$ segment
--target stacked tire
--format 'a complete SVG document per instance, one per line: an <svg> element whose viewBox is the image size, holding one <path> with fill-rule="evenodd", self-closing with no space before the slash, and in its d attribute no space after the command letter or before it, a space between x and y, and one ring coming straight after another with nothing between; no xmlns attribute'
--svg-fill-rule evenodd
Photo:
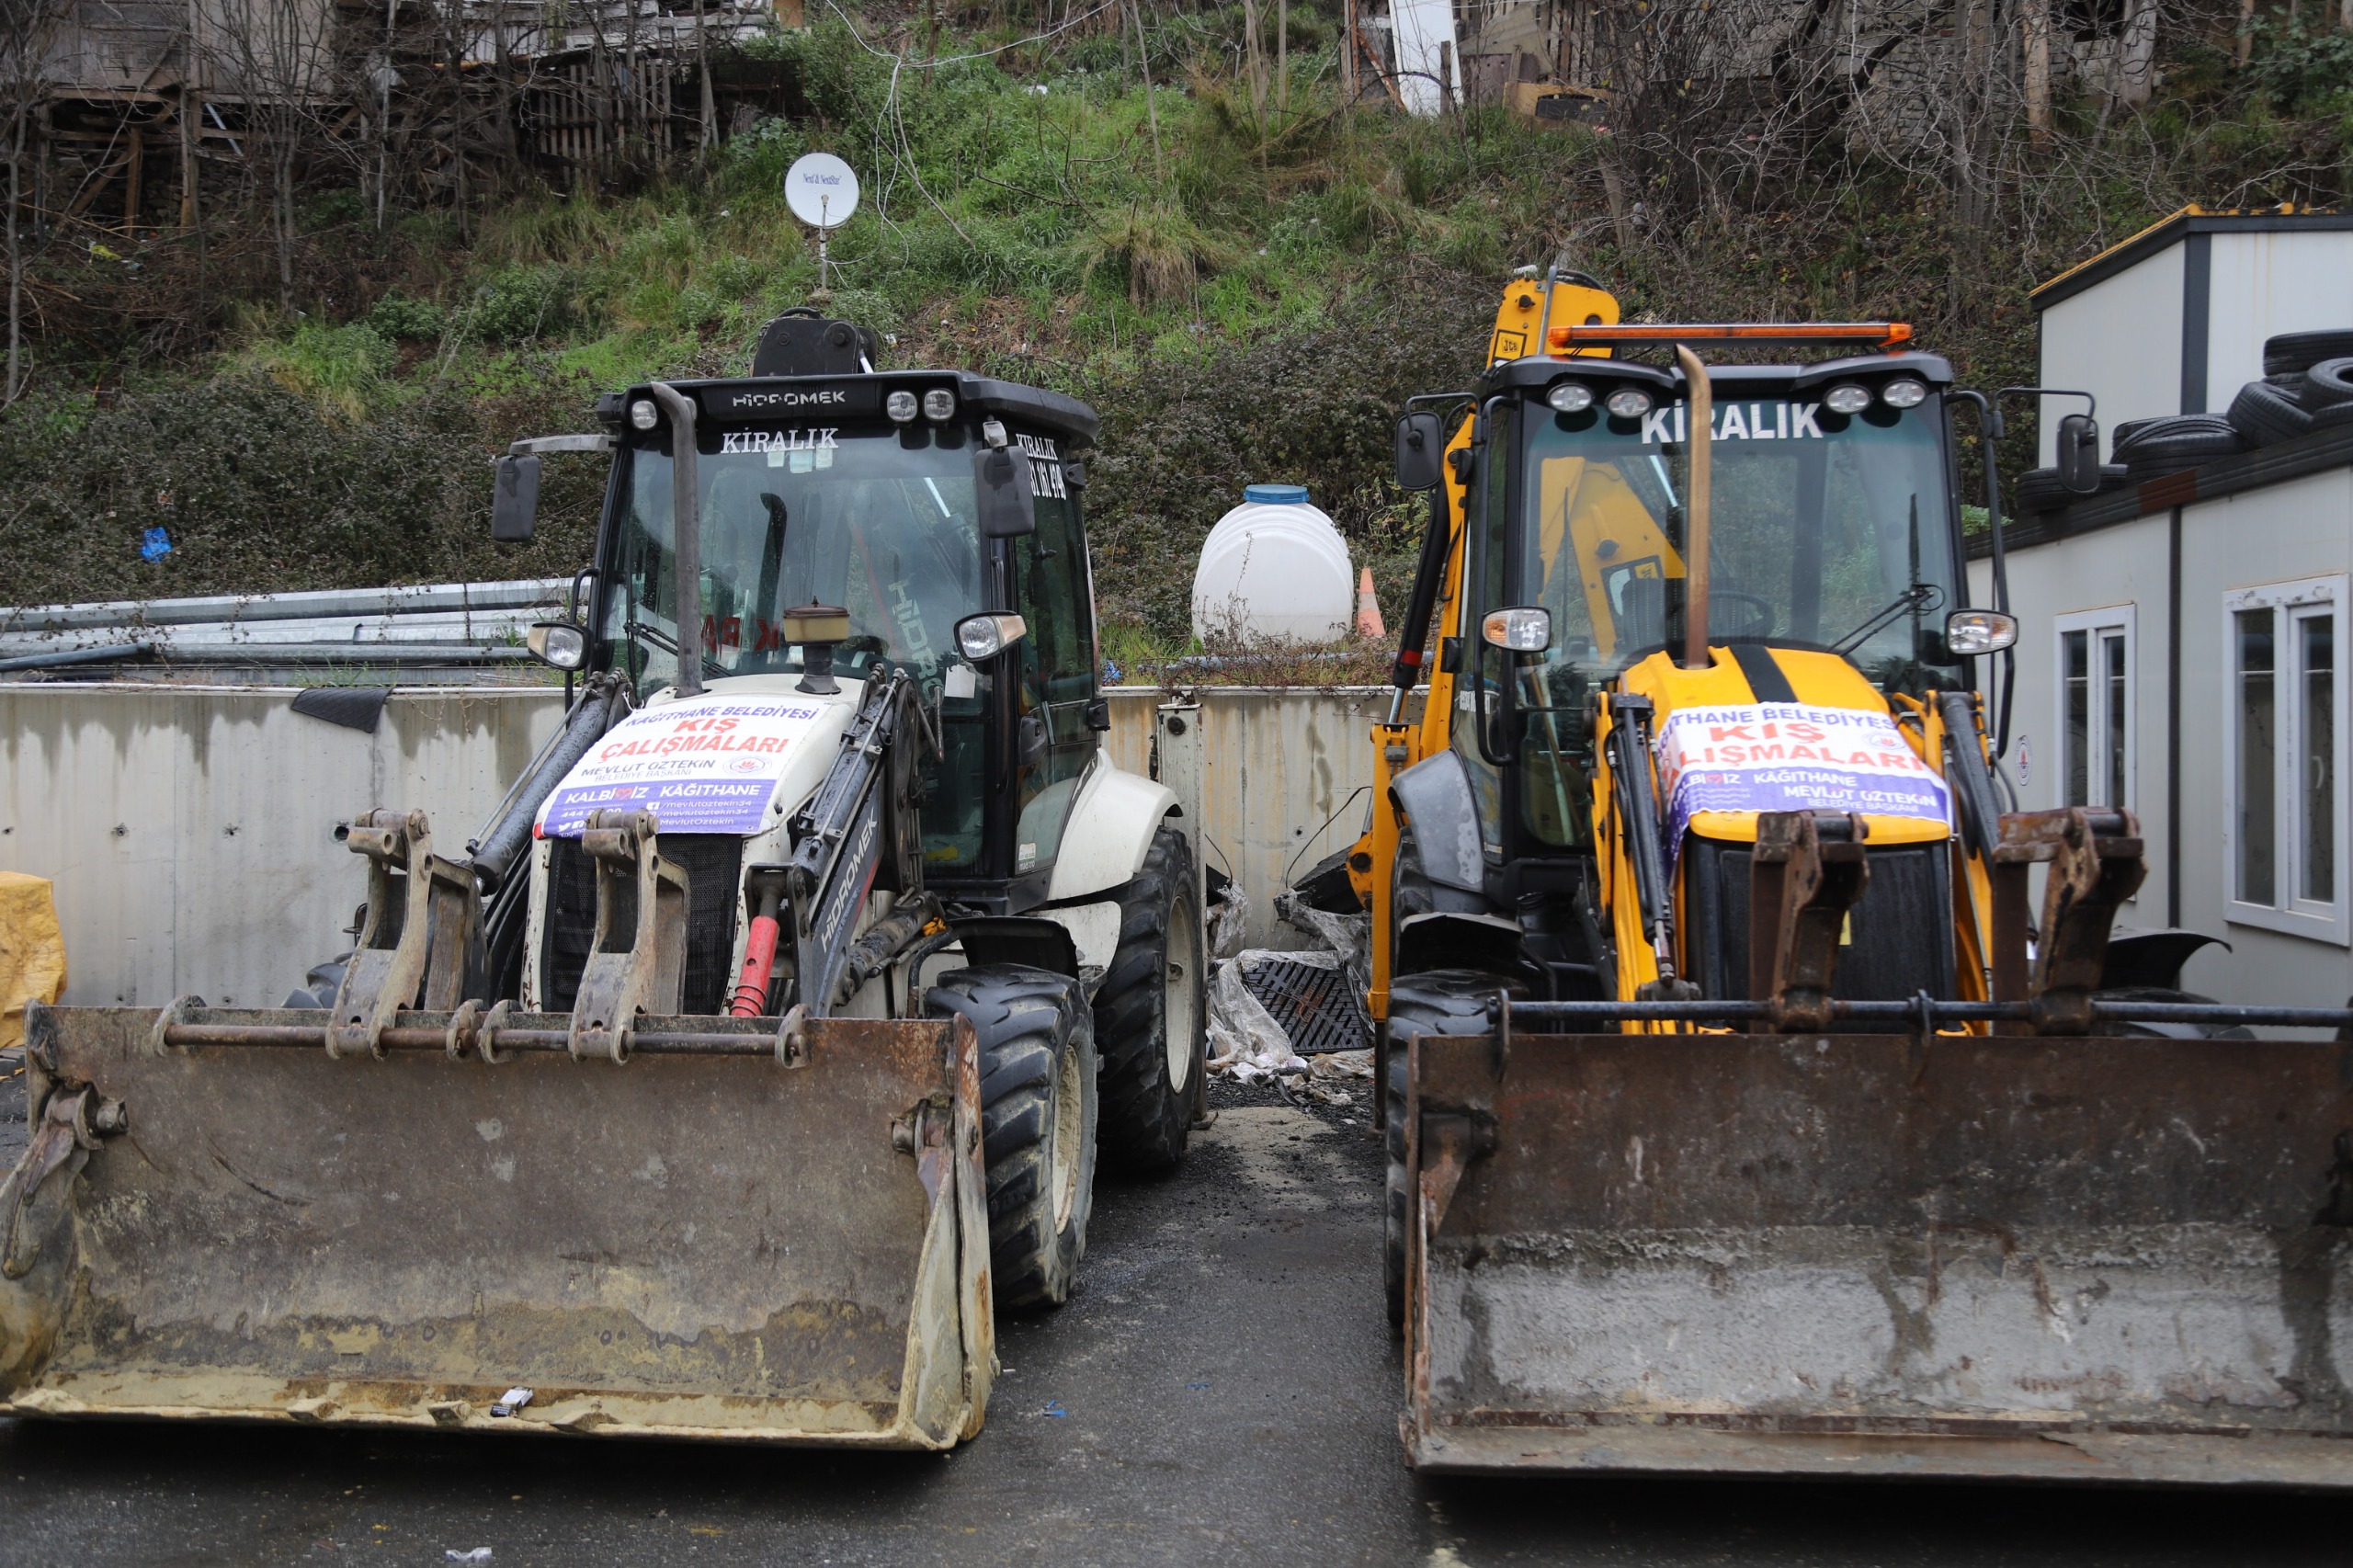
<svg viewBox="0 0 2353 1568"><path fill-rule="evenodd" d="M2247 449L2247 440L2225 415L2192 414L2126 422L2115 427L2113 457L2125 467L2128 483L2138 484L2200 467L2219 458L2235 455Z"/></svg>

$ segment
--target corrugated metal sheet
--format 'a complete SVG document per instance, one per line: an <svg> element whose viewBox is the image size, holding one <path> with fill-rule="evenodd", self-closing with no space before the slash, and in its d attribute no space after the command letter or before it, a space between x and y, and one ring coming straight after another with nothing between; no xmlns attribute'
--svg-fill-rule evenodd
<svg viewBox="0 0 2353 1568"><path fill-rule="evenodd" d="M276 1005L313 964L347 949L353 912L365 892L364 863L333 839L337 824L375 806L424 809L445 852L459 853L561 718L561 689L401 688L392 694L372 735L292 713L292 689L95 684L0 686L0 867L51 878L67 941L69 1004L155 1006L191 991L217 1005Z"/></svg>
<svg viewBox="0 0 2353 1568"><path fill-rule="evenodd" d="M1375 765L1369 728L1387 713L1391 687L1204 687L1194 688L1203 727L1205 800L1199 802L1208 865L1233 878L1251 900L1245 939L1253 946L1291 948L1308 945L1306 937L1276 921L1272 896L1325 856L1352 844L1367 825ZM1108 750L1117 765L1136 773L1149 773L1153 712L1168 695L1149 688L1112 688ZM1408 707L1408 717L1419 718L1419 696Z"/></svg>
<svg viewBox="0 0 2353 1568"><path fill-rule="evenodd" d="M249 648L264 655L271 645L349 644L363 654L368 646L382 643L490 646L518 643L530 624L561 612L570 580L549 578L484 583L64 605L0 609L0 658L142 642L166 653L177 649Z"/></svg>

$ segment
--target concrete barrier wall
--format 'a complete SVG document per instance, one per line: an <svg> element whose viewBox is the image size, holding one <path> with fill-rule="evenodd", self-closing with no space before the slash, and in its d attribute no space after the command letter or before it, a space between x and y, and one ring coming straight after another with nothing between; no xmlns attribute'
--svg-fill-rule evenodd
<svg viewBox="0 0 2353 1568"><path fill-rule="evenodd" d="M1369 728L1387 714L1390 687L1203 687L1196 689L1203 732L1203 800L1199 806L1208 864L1233 878L1251 899L1245 938L1252 947L1305 947L1307 937L1275 920L1271 898L1326 855L1353 844L1366 826L1375 765ZM1129 771L1148 773L1153 712L1168 696L1142 688L1112 688L1108 750L1113 760ZM1408 703L1407 717L1418 720L1422 705L1418 695Z"/></svg>
<svg viewBox="0 0 2353 1568"><path fill-rule="evenodd" d="M424 809L442 852L459 854L562 717L562 689L402 688L392 695L372 734L291 712L292 689L61 684L0 686L0 867L52 878L66 943L70 1004L155 1006L191 991L218 1005L276 1006L311 965L350 946L345 929L365 893L365 862L334 840L336 824L376 806Z"/></svg>
<svg viewBox="0 0 2353 1568"><path fill-rule="evenodd" d="M156 1006L190 991L220 1005L277 1005L313 963L340 951L365 889L364 862L334 840L337 824L374 806L424 809L443 853L458 854L562 717L560 689L413 687L392 693L372 734L291 712L291 688L96 684L0 685L0 867L52 878L67 944L71 1004ZM1207 688L1199 690L1206 799L1198 804L1209 864L1236 880L1252 901L1246 938L1254 946L1296 946L1304 940L1273 918L1272 894L1363 830L1373 768L1368 726L1387 710L1388 688ZM1107 748L1120 767L1148 774L1157 690L1114 688Z"/></svg>

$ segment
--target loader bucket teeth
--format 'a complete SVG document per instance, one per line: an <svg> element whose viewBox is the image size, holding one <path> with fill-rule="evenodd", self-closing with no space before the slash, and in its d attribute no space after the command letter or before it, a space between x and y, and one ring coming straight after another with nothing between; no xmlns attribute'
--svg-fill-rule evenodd
<svg viewBox="0 0 2353 1568"><path fill-rule="evenodd" d="M32 1102L50 1110L31 1168L9 1185L13 1266L0 1280L0 1415L187 1416L594 1435L651 1434L917 1449L945 1449L977 1429L994 1366L974 1035L957 1022L796 1019L790 1070L776 1020L640 1016L626 1063L575 1062L563 1015L406 1012L379 1035L380 1058L332 1059L320 1013L211 1010L188 1001L172 1010L38 1008Z"/></svg>

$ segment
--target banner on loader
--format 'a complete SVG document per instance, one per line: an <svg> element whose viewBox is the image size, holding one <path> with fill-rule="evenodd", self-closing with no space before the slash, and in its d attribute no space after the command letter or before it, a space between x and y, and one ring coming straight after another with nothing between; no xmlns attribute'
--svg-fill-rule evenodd
<svg viewBox="0 0 2353 1568"><path fill-rule="evenodd" d="M1790 703L1706 706L1677 710L1661 726L1655 744L1663 792L1669 805L1665 847L1671 861L1694 815L1706 812L1749 812L1789 811L1836 812L1949 822L1950 807L1944 781L1918 756L1886 713Z"/></svg>
<svg viewBox="0 0 2353 1568"><path fill-rule="evenodd" d="M710 697L640 709L617 725L572 769L543 806L537 829L542 837L579 837L591 812L606 809L654 811L665 833L750 834L759 829L771 795L793 748L825 712L825 704L790 700Z"/></svg>

